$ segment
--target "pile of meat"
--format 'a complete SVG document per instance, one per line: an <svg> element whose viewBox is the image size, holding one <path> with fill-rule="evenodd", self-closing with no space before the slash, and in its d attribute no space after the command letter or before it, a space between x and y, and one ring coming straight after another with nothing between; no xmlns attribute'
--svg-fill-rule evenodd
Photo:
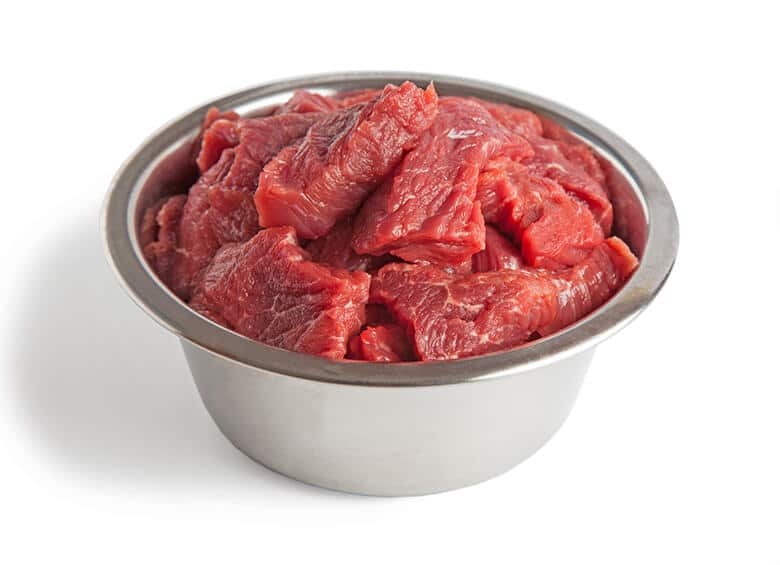
<svg viewBox="0 0 780 565"><path fill-rule="evenodd" d="M301 90L267 117L244 118L210 109L194 146L199 178L187 193L166 197L145 212L141 234L145 255L164 284L199 313L232 330L269 345L330 358L386 362L453 359L505 350L557 331L597 308L621 287L638 263L623 241L611 236L612 212L604 170L593 152L561 127L526 110L476 99L438 96L432 84L425 89L408 82L399 86L327 96Z"/></svg>

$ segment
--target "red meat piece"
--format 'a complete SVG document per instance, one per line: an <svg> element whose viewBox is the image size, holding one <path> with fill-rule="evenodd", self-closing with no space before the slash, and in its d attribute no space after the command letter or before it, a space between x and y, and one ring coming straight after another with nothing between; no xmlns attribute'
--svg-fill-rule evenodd
<svg viewBox="0 0 780 565"><path fill-rule="evenodd" d="M528 161L528 166L531 173L537 176L548 178L555 181L572 195L584 201L587 205L605 234L610 234L613 218L613 209L608 197L605 187L587 173L583 166L567 158L576 155L575 159L584 161L582 150L576 149L565 143L541 137L534 137L529 139L534 151L534 157Z"/></svg>
<svg viewBox="0 0 780 565"><path fill-rule="evenodd" d="M358 335L351 338L349 342L349 358L373 362L399 362L415 360L414 351L403 329L394 323L384 325L367 327Z"/></svg>
<svg viewBox="0 0 780 565"><path fill-rule="evenodd" d="M543 121L534 113L528 110L504 104L490 102L474 98L469 98L484 106L493 117L497 121L506 127L511 131L525 137L541 136L544 132Z"/></svg>
<svg viewBox="0 0 780 565"><path fill-rule="evenodd" d="M420 133L429 127L436 112L437 96L432 85L425 91L408 82L399 87L387 85L378 99L365 105L358 105L332 113L312 127L298 146L285 148L265 168L260 176L255 202L261 226L292 225L302 237L312 239L322 236L339 220L353 213L368 194L397 164L405 151L414 146Z"/></svg>
<svg viewBox="0 0 780 565"><path fill-rule="evenodd" d="M358 253L379 255L389 252L408 261L439 263L459 263L484 248L484 223L479 203L475 202L478 174L486 162L499 154L509 154L519 158L531 156L531 149L527 142L496 122L480 104L467 100L448 98L440 102L438 115L431 126L423 135L417 147L406 156L393 175L367 200L356 219L352 246Z"/></svg>
<svg viewBox="0 0 780 565"><path fill-rule="evenodd" d="M264 164L284 147L293 143L303 136L312 124L321 118L321 114L302 115L296 114L256 118L236 119L218 119L212 122L202 134L202 141L197 161L199 170L203 173L216 163L224 150L233 147L240 146L238 156L241 161L245 159Z"/></svg>
<svg viewBox="0 0 780 565"><path fill-rule="evenodd" d="M472 257L472 268L473 272L484 272L502 270L518 270L523 264L522 256L519 249L492 226L486 226L485 243L485 249Z"/></svg>
<svg viewBox="0 0 780 565"><path fill-rule="evenodd" d="M589 252L604 239L603 231L585 204L569 194L555 181L531 173L529 167L511 159L499 158L489 163L479 177L477 193L487 222L494 223L520 246L524 262L530 266L551 269L558 269L575 265L582 261Z"/></svg>
<svg viewBox="0 0 780 565"><path fill-rule="evenodd" d="M171 267L163 271L157 271L164 282L176 295L185 300L189 299L194 282L202 270L209 262L220 247L220 242L213 230L209 218L210 209L209 190L227 176L234 159L234 149L229 149L223 153L219 161L204 174L200 178L190 190L183 208L175 235L175 253L171 259Z"/></svg>
<svg viewBox="0 0 780 565"><path fill-rule="evenodd" d="M280 149L298 140L320 116L313 114L292 114L265 118L243 119L236 121L217 119L205 131L198 161L200 165L208 164L213 155L218 155L218 161L212 164L191 189L182 211L175 242L176 252L170 259L171 267L159 275L177 295L187 301L200 274L224 243L246 241L259 231L259 226L253 196L261 169ZM231 141L226 149L225 140Z"/></svg>
<svg viewBox="0 0 780 565"><path fill-rule="evenodd" d="M348 339L359 330L365 319L365 306L369 294L370 276L364 273L352 273L311 262L308 255L297 243L294 229L289 227L265 229L243 244L226 244L216 256L197 286L190 304L195 310L248 337L276 347L337 359L345 357Z"/></svg>
<svg viewBox="0 0 780 565"><path fill-rule="evenodd" d="M239 119L239 115L234 111L221 112L217 107L210 107L205 116L200 129L192 145L193 149L192 160L198 163L200 171L202 173L209 167L200 167L199 158L202 148L203 141L205 133L211 126L215 122L219 120L230 121L235 121ZM213 156L212 164L217 161L219 154Z"/></svg>
<svg viewBox="0 0 780 565"><path fill-rule="evenodd" d="M340 107L339 103L328 97L315 93L304 90L297 90L289 100L277 108L273 114L277 115L291 113L302 113L325 112L334 110Z"/></svg>
<svg viewBox="0 0 780 565"><path fill-rule="evenodd" d="M187 199L186 195L182 194L162 199L145 211L140 232L140 241L146 258L160 278L165 282L170 281L172 276L177 252L177 235L184 207Z"/></svg>
<svg viewBox="0 0 780 565"><path fill-rule="evenodd" d="M422 265L392 264L385 266L372 281L371 301L385 303L411 338L418 357L422 360L454 359L498 351L524 344L534 332L547 335L585 315L602 304L627 278L637 265L636 259L622 241L612 237L600 245L579 265L565 272L556 274L536 270L498 271L468 275L450 275L439 269Z"/></svg>
<svg viewBox="0 0 780 565"><path fill-rule="evenodd" d="M306 250L311 254L313 260L337 268L341 268L351 271L363 271L374 272L393 258L389 256L376 257L369 255L359 255L351 248L352 228L352 218L346 218L338 223L325 235L311 242L306 246Z"/></svg>
<svg viewBox="0 0 780 565"><path fill-rule="evenodd" d="M237 126L235 121L219 119L212 123L202 134L202 139L196 161L200 173L203 174L218 161L225 150L234 147L239 143Z"/></svg>
<svg viewBox="0 0 780 565"><path fill-rule="evenodd" d="M559 124L547 118L540 118L543 128L543 136L549 139L557 141L558 147L567 159L571 162L579 166L589 176L606 189L607 185L606 180L606 175L599 159L593 150L568 130Z"/></svg>

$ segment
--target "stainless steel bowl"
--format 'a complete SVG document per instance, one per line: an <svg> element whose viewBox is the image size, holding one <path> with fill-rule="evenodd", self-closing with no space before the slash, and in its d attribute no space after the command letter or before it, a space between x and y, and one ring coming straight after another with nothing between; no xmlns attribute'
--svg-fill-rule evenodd
<svg viewBox="0 0 780 565"><path fill-rule="evenodd" d="M411 73L366 72L309 76L262 85L214 100L169 123L144 142L122 167L111 184L105 203L102 226L108 256L127 292L150 316L179 337L203 402L220 430L245 454L266 466L301 481L343 491L377 495L416 495L449 490L481 482L514 467L544 445L562 424L569 413L597 344L630 322L656 295L672 268L678 245L678 225L674 207L664 184L645 159L626 142L593 120L549 100L504 86L454 77ZM440 94L474 96L524 107L553 118L576 133L621 171L627 181L613 189L617 231L641 258L641 265L623 289L600 309L556 335L507 352L456 361L402 364L336 362L261 345L219 326L189 309L161 283L144 259L137 239L143 209L163 194L177 190L193 180L193 172L187 165L191 141L208 106L256 114L284 100L296 89L305 88L327 93L377 87L409 79L423 86L433 79Z"/></svg>

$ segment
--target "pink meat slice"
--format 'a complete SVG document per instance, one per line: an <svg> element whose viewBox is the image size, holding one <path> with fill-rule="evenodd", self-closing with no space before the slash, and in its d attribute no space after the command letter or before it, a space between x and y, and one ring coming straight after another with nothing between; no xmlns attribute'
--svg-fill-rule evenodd
<svg viewBox="0 0 780 565"><path fill-rule="evenodd" d="M204 315L250 338L272 346L337 359L345 356L349 338L357 332L365 321L365 305L369 295L370 276L362 272L351 273L341 269L335 269L310 261L308 253L298 245L294 229L289 226L263 230L247 242L239 244L228 244L221 248L197 285L190 306Z"/></svg>
<svg viewBox="0 0 780 565"><path fill-rule="evenodd" d="M312 239L322 236L339 220L354 213L366 197L396 166L404 152L415 146L420 133L429 127L436 113L437 97L432 84L424 91L408 81L399 87L388 84L377 99L364 105L356 105L332 113L312 126L300 144L282 150L265 168L260 176L255 202L261 226L294 226L301 237Z"/></svg>
<svg viewBox="0 0 780 565"><path fill-rule="evenodd" d="M289 100L277 108L274 113L276 115L292 113L301 113L328 112L336 109L340 106L338 102L328 97L305 90L297 90Z"/></svg>
<svg viewBox="0 0 780 565"><path fill-rule="evenodd" d="M549 269L559 269L575 265L582 261L589 252L604 239L604 233L586 204L569 194L555 181L532 172L533 168L508 158L498 158L489 163L480 175L477 192L486 221L493 223L519 246L525 263L530 266Z"/></svg>
<svg viewBox="0 0 780 565"><path fill-rule="evenodd" d="M475 199L479 172L487 161L500 154L528 157L533 153L528 143L496 122L481 104L468 100L447 98L440 101L438 114L432 125L423 135L417 147L407 154L392 176L367 200L357 216L352 244L357 253L378 255L390 253L408 261L438 263L460 263L484 248L484 222L479 204Z"/></svg>
<svg viewBox="0 0 780 565"><path fill-rule="evenodd" d="M497 271L464 275L451 275L433 267L398 263L385 266L374 279L371 290L371 300L386 305L411 338L417 355L422 360L440 360L474 356L502 350L523 344L536 332L543 336L552 333L585 315L605 302L623 283L637 266L637 260L623 242L616 238L610 238L594 249L582 263L571 269L560 273L551 273L539 270Z"/></svg>
<svg viewBox="0 0 780 565"><path fill-rule="evenodd" d="M395 324L386 324L377 326L369 326L358 335L351 337L349 344L349 358L372 362L402 362L415 360L414 352L403 328Z"/></svg>
<svg viewBox="0 0 780 565"><path fill-rule="evenodd" d="M523 261L521 253L518 247L490 225L486 226L485 241L485 249L472 257L472 268L473 272L483 272L503 270L515 270L520 269L523 265Z"/></svg>

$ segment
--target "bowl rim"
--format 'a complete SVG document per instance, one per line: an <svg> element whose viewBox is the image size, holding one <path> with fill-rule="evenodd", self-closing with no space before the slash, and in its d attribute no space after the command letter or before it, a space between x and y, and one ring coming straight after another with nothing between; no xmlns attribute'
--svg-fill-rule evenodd
<svg viewBox="0 0 780 565"><path fill-rule="evenodd" d="M414 72L373 71L369 72L342 72L302 76L269 82L210 100L166 124L146 139L124 163L113 178L105 198L101 218L101 229L106 255L124 289L136 303L161 325L181 338L216 355L262 371L314 381L351 385L392 387L446 385L484 380L525 372L590 349L628 324L653 300L667 279L676 259L679 237L679 226L673 202L662 180L647 161L623 139L592 119L561 104L527 92L498 84L454 76ZM647 237L639 268L619 292L594 312L559 332L528 345L501 352L457 360L390 364L326 359L311 355L289 351L259 343L225 328L198 314L172 294L150 269L142 255L137 240L135 217L136 198L146 176L156 163L196 131L206 110L213 105L223 109L238 109L296 89L350 90L375 87L410 80L422 86L432 81L442 90L454 90L487 99L523 106L551 117L584 139L621 168L644 203Z"/></svg>

